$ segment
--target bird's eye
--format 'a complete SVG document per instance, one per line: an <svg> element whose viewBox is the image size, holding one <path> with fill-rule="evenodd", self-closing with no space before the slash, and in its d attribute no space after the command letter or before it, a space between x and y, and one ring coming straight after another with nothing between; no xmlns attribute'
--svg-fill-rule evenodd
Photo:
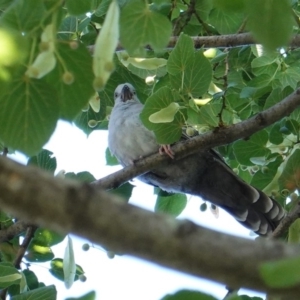
<svg viewBox="0 0 300 300"><path fill-rule="evenodd" d="M118 97L118 93L115 93L114 97L115 96L116 99Z"/></svg>
<svg viewBox="0 0 300 300"><path fill-rule="evenodd" d="M133 94L136 95L136 91L134 90L133 89Z"/></svg>

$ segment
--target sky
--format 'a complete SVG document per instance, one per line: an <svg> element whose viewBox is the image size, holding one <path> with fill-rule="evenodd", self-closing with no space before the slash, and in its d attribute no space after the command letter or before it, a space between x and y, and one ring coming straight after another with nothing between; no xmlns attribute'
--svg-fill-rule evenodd
<svg viewBox="0 0 300 300"><path fill-rule="evenodd" d="M95 245L86 252L82 250L82 245L90 242L71 235L75 251L75 260L84 270L87 278L86 282L76 281L70 289L66 289L63 282L55 279L49 272L50 263L38 264L32 264L32 269L37 275L40 281L43 281L46 285L55 284L58 291L57 300L80 296L92 290L96 291L97 299L159 300L166 294L175 292L181 289L191 289L205 292L221 299L226 295L225 286L172 270L126 255L116 256L111 260L100 246ZM98 179L112 173L122 167L118 166L107 166L105 160L105 151L107 147L107 131L94 131L88 137L74 125L63 121L59 121L55 132L44 148L53 152L57 160L57 168L56 173L61 170L72 172L89 171ZM220 210L218 219L208 210L204 212L200 212L201 199L189 196L187 207L179 217L191 220L200 225L239 236L254 239L253 235L224 211ZM130 203L153 211L155 204L155 196L152 187L133 179L134 188ZM56 258L63 258L65 248L67 244L66 238L62 243L52 248ZM13 158L22 162L27 161L23 155L17 154ZM241 291L248 295L262 296L258 292ZM198 253L201 255L201 248Z"/></svg>

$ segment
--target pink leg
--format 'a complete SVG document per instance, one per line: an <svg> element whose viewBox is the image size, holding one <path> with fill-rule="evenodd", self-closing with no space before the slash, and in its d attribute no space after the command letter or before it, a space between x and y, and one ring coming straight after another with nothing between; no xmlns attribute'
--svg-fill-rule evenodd
<svg viewBox="0 0 300 300"><path fill-rule="evenodd" d="M159 153L161 154L166 153L167 155L173 159L174 159L174 152L172 150L170 145L161 145L159 149Z"/></svg>

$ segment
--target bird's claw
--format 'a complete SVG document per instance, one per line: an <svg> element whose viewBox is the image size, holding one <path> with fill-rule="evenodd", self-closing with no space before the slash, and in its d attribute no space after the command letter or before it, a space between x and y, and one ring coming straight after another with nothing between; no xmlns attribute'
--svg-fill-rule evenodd
<svg viewBox="0 0 300 300"><path fill-rule="evenodd" d="M163 155L161 154L166 153L170 158L174 159L174 155L175 155L173 151L172 150L170 145L161 145L159 149L159 154Z"/></svg>

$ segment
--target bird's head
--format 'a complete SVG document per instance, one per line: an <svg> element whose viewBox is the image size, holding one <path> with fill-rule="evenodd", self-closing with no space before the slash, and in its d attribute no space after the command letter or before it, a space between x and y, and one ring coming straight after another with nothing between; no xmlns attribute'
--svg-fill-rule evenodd
<svg viewBox="0 0 300 300"><path fill-rule="evenodd" d="M119 103L124 102L124 103L131 100L135 101L139 101L137 97L136 92L133 86L129 83L125 83L118 85L114 93L115 104Z"/></svg>

